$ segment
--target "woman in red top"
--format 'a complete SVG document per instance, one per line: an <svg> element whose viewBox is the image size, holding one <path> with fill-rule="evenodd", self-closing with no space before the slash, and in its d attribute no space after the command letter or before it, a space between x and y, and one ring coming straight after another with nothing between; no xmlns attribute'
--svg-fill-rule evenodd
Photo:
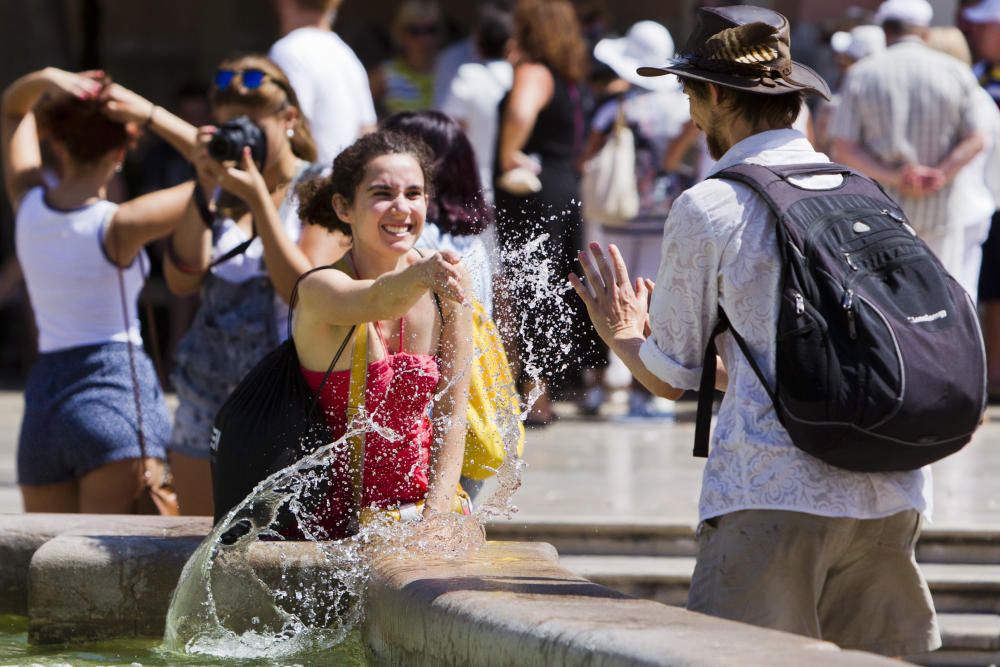
<svg viewBox="0 0 1000 667"><path fill-rule="evenodd" d="M365 438L363 507L396 508L424 501L423 518L450 511L457 488L464 450L472 328L468 276L456 253L420 254L413 248L425 224L431 163L427 147L413 138L383 130L364 136L336 157L331 175L308 182L299 188L301 220L344 232L352 238L352 247L345 259L347 271L319 270L302 279L293 322L293 337L306 380L316 391L332 359L354 326L368 328L367 415L370 421ZM348 344L319 396L335 438L346 433L351 354ZM319 522L330 539L341 536L346 524L351 479L346 450L335 464L328 508ZM432 400L437 428L433 428L428 415Z"/></svg>

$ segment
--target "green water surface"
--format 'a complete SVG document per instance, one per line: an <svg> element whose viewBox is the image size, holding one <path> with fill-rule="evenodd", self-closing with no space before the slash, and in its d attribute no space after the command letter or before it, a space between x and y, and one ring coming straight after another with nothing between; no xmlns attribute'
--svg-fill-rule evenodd
<svg viewBox="0 0 1000 667"><path fill-rule="evenodd" d="M359 635L355 632L342 644L320 654L303 655L278 661L238 659L226 660L221 658L169 653L159 650L159 640L135 639L122 639L67 646L30 646L27 641L27 618L20 616L0 615L0 667L58 666L87 667L141 667L187 665L195 667L214 665L229 666L286 666L317 667L324 666L367 667L370 663Z"/></svg>

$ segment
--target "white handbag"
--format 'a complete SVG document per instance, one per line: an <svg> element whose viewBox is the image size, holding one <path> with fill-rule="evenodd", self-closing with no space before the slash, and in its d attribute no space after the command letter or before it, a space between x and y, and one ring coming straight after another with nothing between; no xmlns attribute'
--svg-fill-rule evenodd
<svg viewBox="0 0 1000 667"><path fill-rule="evenodd" d="M604 145L596 155L584 164L581 188L583 214L586 219L609 226L622 225L638 215L640 203L635 168L635 138L625 119L624 106L620 102L615 122Z"/></svg>

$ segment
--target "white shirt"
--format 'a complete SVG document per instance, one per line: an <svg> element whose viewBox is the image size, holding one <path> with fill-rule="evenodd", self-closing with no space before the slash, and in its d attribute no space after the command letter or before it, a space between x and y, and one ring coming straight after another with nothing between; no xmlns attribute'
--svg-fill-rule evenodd
<svg viewBox="0 0 1000 667"><path fill-rule="evenodd" d="M473 148L479 170L481 182L488 201L492 201L492 176L499 122L498 104L512 86L513 66L503 59L484 63L468 63L460 66L442 105L442 111L461 123Z"/></svg>
<svg viewBox="0 0 1000 667"><path fill-rule="evenodd" d="M287 75L307 119L317 146L319 163L330 164L335 156L359 137L363 128L376 125L376 116L366 71L358 58L346 43L334 32L313 27L304 27L292 31L273 45L268 55Z"/></svg>
<svg viewBox="0 0 1000 667"><path fill-rule="evenodd" d="M64 211L51 208L45 202L45 187L35 187L23 196L16 218L16 250L37 324L39 351L45 353L76 347L111 342L130 342L142 346L137 313L137 299L144 282L140 261L135 261L123 271L127 315L123 313L118 268L105 256L103 242L105 230L117 209L117 204L104 200L74 210Z"/></svg>
<svg viewBox="0 0 1000 667"><path fill-rule="evenodd" d="M270 277L264 261L263 240L257 235L244 252L210 268L214 276L232 283L239 283L261 277ZM295 193L295 186L302 177L308 165L303 163L280 206L278 212L284 232L293 243L299 243L302 231L302 223L298 215L298 199ZM210 260L215 261L243 243L249 238L231 217L225 217L218 221L213 231L214 237ZM284 340L287 331L286 322L289 306L276 293L274 302L277 325L280 339Z"/></svg>
<svg viewBox="0 0 1000 667"><path fill-rule="evenodd" d="M442 105L447 95L452 82L461 66L467 63L477 63L481 62L477 49L474 38L471 36L450 45L440 52L435 62L434 75L433 106L437 109L445 111Z"/></svg>
<svg viewBox="0 0 1000 667"><path fill-rule="evenodd" d="M415 245L417 249L442 250L451 250L459 254L468 268L472 281L474 295L483 305L487 313L492 317L492 301L494 268L491 259L496 254L490 251L496 248L491 227L479 235L469 235L461 236L443 233L437 225L427 221L420 237Z"/></svg>
<svg viewBox="0 0 1000 667"><path fill-rule="evenodd" d="M676 388L695 389L699 384L705 350L721 304L735 329L742 335L772 386L774 381L781 262L776 240L775 218L761 198L743 184L711 178L687 190L674 203L664 229L661 264L650 308L652 332L639 351L642 361L651 372ZM720 353L730 378L713 434L710 454L705 467L699 509L701 520L744 509L779 509L832 517L879 518L912 508L929 515L931 499L931 468L895 473L854 473L825 463L795 447L779 421L771 401L729 332L718 339ZM802 133L791 129L758 133L734 145L713 168L713 173L742 162L771 165L830 161L825 154L817 153ZM837 186L841 177L828 175L797 179L801 187L826 188Z"/></svg>

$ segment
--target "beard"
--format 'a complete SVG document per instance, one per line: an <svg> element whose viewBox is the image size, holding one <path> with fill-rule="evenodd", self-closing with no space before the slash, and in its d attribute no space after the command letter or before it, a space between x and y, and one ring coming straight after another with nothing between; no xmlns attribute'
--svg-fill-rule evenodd
<svg viewBox="0 0 1000 667"><path fill-rule="evenodd" d="M706 138L709 154L713 160L717 161L721 159L728 149L725 144L725 140L716 129L706 133Z"/></svg>

